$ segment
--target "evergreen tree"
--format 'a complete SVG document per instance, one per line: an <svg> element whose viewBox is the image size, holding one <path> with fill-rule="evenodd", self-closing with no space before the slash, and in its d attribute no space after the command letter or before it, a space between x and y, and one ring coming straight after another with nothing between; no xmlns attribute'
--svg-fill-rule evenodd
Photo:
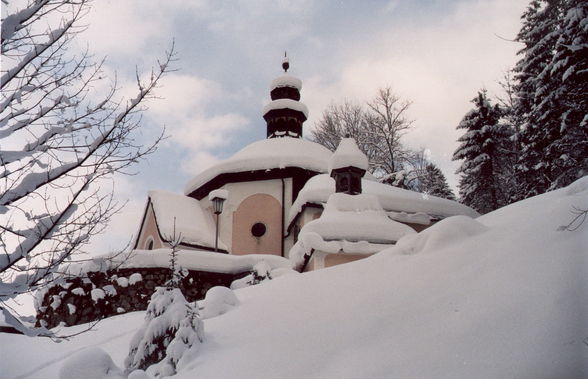
<svg viewBox="0 0 588 379"><path fill-rule="evenodd" d="M516 169L518 186L515 199L519 200L537 194L545 192L548 185L544 177L540 172L541 166L545 161L543 154L545 143L540 125L531 119L531 115L536 104L538 92L540 85L538 77L545 69L552 58L556 39L555 26L558 18L557 1L535 0L530 3L522 17L523 24L516 40L525 46L517 53L523 57L514 68L516 84L515 88L517 99L515 110L516 116L523 120L522 130L518 139L521 144L521 153Z"/></svg>
<svg viewBox="0 0 588 379"><path fill-rule="evenodd" d="M168 287L158 287L152 296L147 309L143 326L137 331L130 343L129 354L124 362L127 372L139 369L146 370L157 377L174 375L177 370L177 365L184 353L196 343L204 341L203 323L199 317L198 309L186 301L180 289Z"/></svg>
<svg viewBox="0 0 588 379"><path fill-rule="evenodd" d="M540 77L544 89L540 92L546 96L536 107L534 113L541 123L542 116L546 121L544 128L549 128L552 139L548 139L545 155L548 163L546 175L549 179L549 190L564 187L581 177L588 174L588 2L577 0L568 0L563 2L561 13L562 18L553 58L546 68L546 73Z"/></svg>
<svg viewBox="0 0 588 379"><path fill-rule="evenodd" d="M525 46L519 53L522 57L515 68L517 84L515 89L517 97L516 112L524 121L519 137L522 149L516 169L519 186L516 198L521 199L565 186L588 173L588 74L588 4L579 0L534 0L523 16L523 26L517 38Z"/></svg>
<svg viewBox="0 0 588 379"><path fill-rule="evenodd" d="M457 128L466 130L465 134L457 140L462 143L454 153L453 160L465 160L456 173L461 174L459 185L460 198L463 203L474 208L484 214L506 204L506 197L500 187L501 168L504 166L501 160L504 155L504 147L509 145L509 133L499 122L501 115L501 111L498 105L491 106L485 90L478 93L477 97L472 100L476 107L468 112L461 121Z"/></svg>
<svg viewBox="0 0 588 379"><path fill-rule="evenodd" d="M425 167L424 171L420 180L421 191L430 195L436 196L452 200L455 200L455 196L448 184L446 178L443 173L436 165L432 163L428 163Z"/></svg>

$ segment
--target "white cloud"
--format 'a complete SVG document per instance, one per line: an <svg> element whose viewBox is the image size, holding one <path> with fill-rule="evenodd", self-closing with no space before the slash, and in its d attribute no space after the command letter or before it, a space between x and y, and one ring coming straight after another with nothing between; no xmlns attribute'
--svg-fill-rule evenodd
<svg viewBox="0 0 588 379"><path fill-rule="evenodd" d="M205 151L197 151L192 153L191 153L187 159L182 162L181 169L185 172L191 174L199 173L219 162L220 160L217 156L209 152Z"/></svg>
<svg viewBox="0 0 588 379"><path fill-rule="evenodd" d="M413 102L409 113L415 121L413 130L406 137L405 141L415 147L425 147L431 150L433 160L440 165L452 185L456 184L454 173L458 163L450 161L456 146L456 140L460 133L454 129L471 106L469 102L480 88L488 88L491 93L499 93L497 82L503 72L515 63L515 52L519 48L517 44L500 39L497 35L513 37L520 27L519 18L526 1L503 1L461 3L450 16L427 25L408 24L400 25L394 24L378 32L378 36L370 40L348 40L349 46L345 59L339 59L340 71L335 81L325 83L322 77L316 76L306 80L304 99L312 111L310 123L320 119L322 110L334 99L337 103L345 98L358 101L366 101L375 95L378 88L390 85L396 93Z"/></svg>
<svg viewBox="0 0 588 379"><path fill-rule="evenodd" d="M123 249L131 239L138 231L145 207L146 203L146 193L133 179L133 177L119 174L115 178L114 193L120 204L126 203L123 209L112 217L111 221L103 233L92 238L90 247L88 250L91 254L98 255ZM110 188L105 188L105 190L110 190Z"/></svg>
<svg viewBox="0 0 588 379"><path fill-rule="evenodd" d="M231 105L236 97L223 90L219 84L209 80L190 75L172 74L167 77L156 94L162 99L154 101L149 110L149 116L154 118L158 123L165 124L169 138L164 144L164 148L171 149L183 148L185 152L185 157L179 165L186 173L193 174L206 167L213 162L218 160L214 151L224 146L230 142L232 136L249 123L247 119L238 114L231 112Z"/></svg>

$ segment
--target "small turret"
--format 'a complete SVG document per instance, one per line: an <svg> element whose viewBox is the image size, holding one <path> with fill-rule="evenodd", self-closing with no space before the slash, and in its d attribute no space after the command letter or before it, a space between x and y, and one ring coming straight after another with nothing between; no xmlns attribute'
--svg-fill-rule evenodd
<svg viewBox="0 0 588 379"><path fill-rule="evenodd" d="M366 156L358 147L354 139L347 137L341 140L336 150L333 154L329 162L329 168L330 176L335 179L337 193L344 193L352 195L361 194L362 190L361 179L364 175L368 167L368 160Z"/></svg>

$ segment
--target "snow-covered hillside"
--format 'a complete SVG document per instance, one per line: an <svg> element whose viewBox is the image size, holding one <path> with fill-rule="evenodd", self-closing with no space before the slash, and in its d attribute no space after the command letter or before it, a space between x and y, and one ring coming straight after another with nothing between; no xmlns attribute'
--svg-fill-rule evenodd
<svg viewBox="0 0 588 379"><path fill-rule="evenodd" d="M588 209L588 176L566 188L515 204L474 220L464 216L448 218L419 234L403 237L396 246L365 260L300 275L286 275L262 284L236 291L241 303L225 314L205 320L205 339L194 359L180 367L179 378L588 378L588 220L574 231L560 229L574 218L573 207ZM100 323L96 330L57 344L46 339L0 334L1 377L55 378L65 358L86 346L99 346L111 355L120 367L128 351L129 340L142 322L143 311L111 318ZM63 332L81 330L80 325Z"/></svg>

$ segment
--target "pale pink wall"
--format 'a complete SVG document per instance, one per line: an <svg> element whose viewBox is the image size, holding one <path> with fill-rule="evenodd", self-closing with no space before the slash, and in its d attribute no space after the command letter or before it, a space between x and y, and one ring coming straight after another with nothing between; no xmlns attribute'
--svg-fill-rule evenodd
<svg viewBox="0 0 588 379"><path fill-rule="evenodd" d="M164 246L159 236L155 220L155 218L151 203L149 202L146 216L142 226L140 234L138 240L137 249L145 249L147 248L146 244L149 237L152 237L154 242L153 247L155 249L164 247Z"/></svg>
<svg viewBox="0 0 588 379"><path fill-rule="evenodd" d="M265 194L254 194L244 199L233 214L232 241L232 254L240 255L245 254L267 254L280 255L282 234L281 229L281 214L282 210L279 201L272 196ZM266 225L266 233L262 236L258 238L251 235L251 228L256 222L260 222Z"/></svg>
<svg viewBox="0 0 588 379"><path fill-rule="evenodd" d="M339 253L335 253L333 254L328 254L324 256L324 268L329 267L358 260L366 258L372 254L361 254Z"/></svg>

